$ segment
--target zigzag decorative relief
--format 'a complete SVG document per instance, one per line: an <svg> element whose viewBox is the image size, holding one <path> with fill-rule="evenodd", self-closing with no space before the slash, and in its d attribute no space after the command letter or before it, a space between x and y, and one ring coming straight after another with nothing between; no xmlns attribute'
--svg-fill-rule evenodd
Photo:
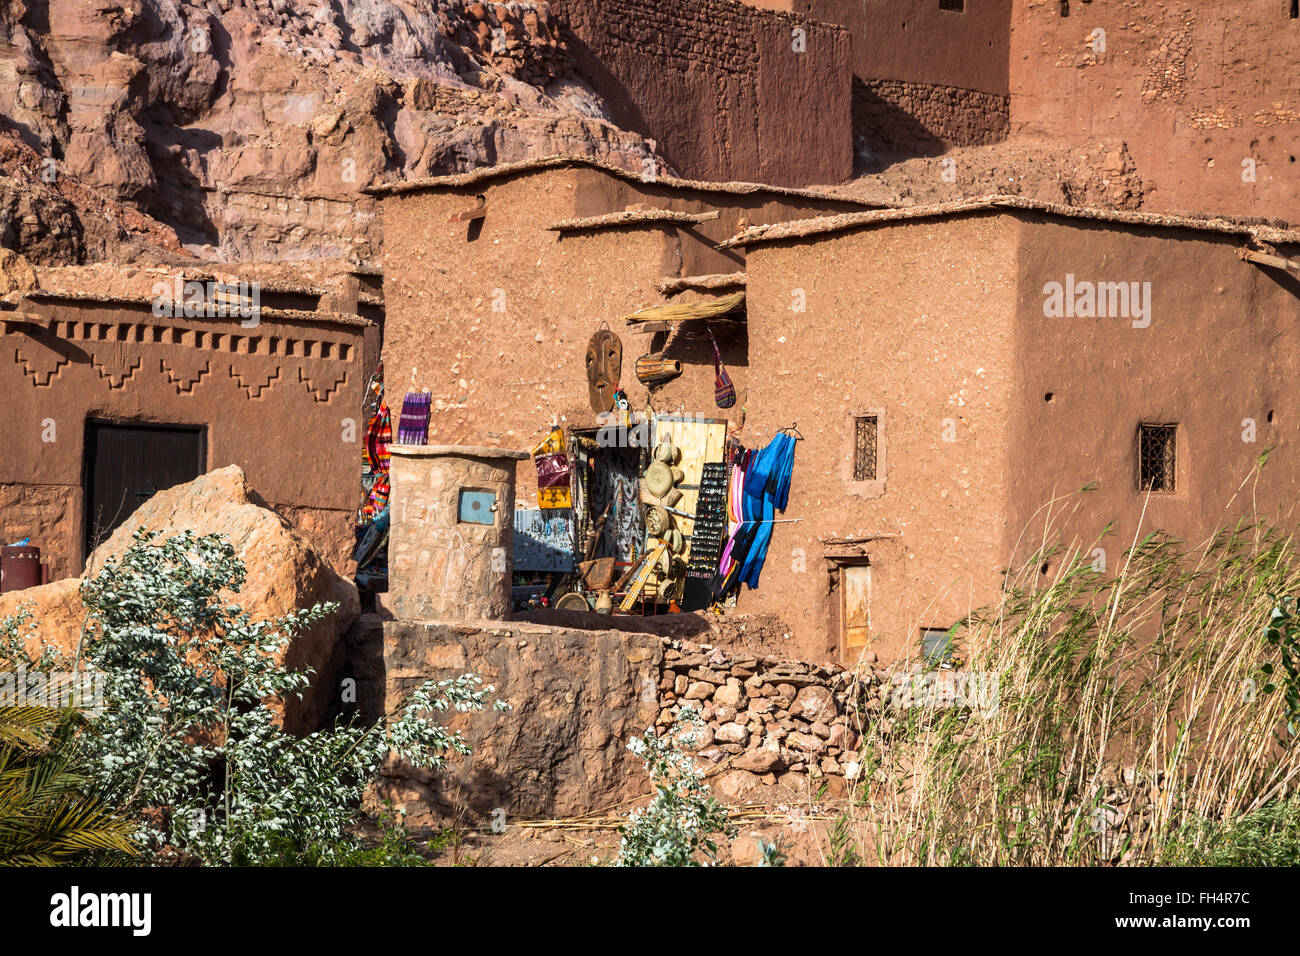
<svg viewBox="0 0 1300 956"><path fill-rule="evenodd" d="M284 336L282 328L216 330L138 322L101 322L52 319L35 334L20 327L17 331L25 336L52 335L64 341L82 343L72 351L83 351L100 378L114 390L124 389L141 370L144 354L138 346L162 346L168 353L159 359L159 372L179 395L192 395L199 384L212 374L214 361L203 353L219 352L227 354L273 356L274 372L238 370L233 360L227 367L229 376L250 400L260 399L278 381L286 379L290 362L297 370L297 379L316 403L328 403L349 378L346 366L356 362L361 351L351 342L321 338ZM43 348L25 341L15 348L14 360L36 388L51 387L72 361L55 350ZM5 334L15 331L6 323Z"/></svg>
<svg viewBox="0 0 1300 956"><path fill-rule="evenodd" d="M265 381L258 385L255 381L245 382L243 375L237 371L232 363L229 369L230 376L250 399L261 399L263 391L270 388L272 384L280 378L281 370L278 366L271 374L265 377Z"/></svg>
<svg viewBox="0 0 1300 956"><path fill-rule="evenodd" d="M167 359L160 359L160 370L166 377L169 383L175 386L178 394L192 394L195 387L211 371L211 361L204 361L201 368L194 369L192 373L178 370L176 366L169 366ZM197 362L191 361L191 366L197 365ZM177 362L177 366L183 363Z"/></svg>
<svg viewBox="0 0 1300 956"><path fill-rule="evenodd" d="M23 371L31 380L34 386L40 388L49 387L54 379L58 377L66 366L70 364L70 359L47 350L42 350L38 353L41 357L34 356L30 358L23 356L23 351L20 347L15 349L15 361L22 366Z"/></svg>
<svg viewBox="0 0 1300 956"><path fill-rule="evenodd" d="M321 391L311 379L306 376L300 366L298 370L298 381L305 385L315 401L321 403L328 402L337 389L348 381L346 370L342 373L342 377L337 379Z"/></svg>
<svg viewBox="0 0 1300 956"><path fill-rule="evenodd" d="M126 383L132 380L135 374L141 366L141 360L138 356L128 363L124 359L102 364L97 355L91 355L91 362L101 378L109 382L110 388L115 390L123 388ZM115 365L116 369L109 367Z"/></svg>
<svg viewBox="0 0 1300 956"><path fill-rule="evenodd" d="M254 355L263 354L354 362L356 350L351 343L343 341L252 334L242 326L232 331L218 331L139 323L113 323L55 320L50 323L50 332L72 341L97 341L148 344L181 345L197 349Z"/></svg>

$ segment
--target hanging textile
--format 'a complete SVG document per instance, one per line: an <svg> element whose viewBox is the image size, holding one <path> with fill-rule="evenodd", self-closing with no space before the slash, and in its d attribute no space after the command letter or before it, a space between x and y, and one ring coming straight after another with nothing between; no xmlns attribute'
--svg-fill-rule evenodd
<svg viewBox="0 0 1300 956"><path fill-rule="evenodd" d="M537 473L539 509L572 508L570 482L572 469L565 445L562 429L556 427L532 452Z"/></svg>
<svg viewBox="0 0 1300 956"><path fill-rule="evenodd" d="M390 413L382 397L382 387L377 408L368 422L362 451L363 469L363 485L366 493L359 517L359 523L364 524L372 520L387 507L389 491L390 447L392 437Z"/></svg>
<svg viewBox="0 0 1300 956"><path fill-rule="evenodd" d="M398 443L404 445L423 445L427 443L431 406L431 392L408 392L404 398L399 422Z"/></svg>
<svg viewBox="0 0 1300 956"><path fill-rule="evenodd" d="M729 502L729 517L733 518L733 533L724 550L713 586L714 594L721 595L735 583L743 582L753 589L757 588L771 538L774 518L786 508L792 474L796 439L782 431L763 449L747 453L734 467Z"/></svg>
<svg viewBox="0 0 1300 956"><path fill-rule="evenodd" d="M633 561L641 554L644 530L641 518L640 499L640 448L602 448L591 460L591 472L588 488L588 509L592 515L599 515L609 508L609 514L593 557L613 557L619 565Z"/></svg>
<svg viewBox="0 0 1300 956"><path fill-rule="evenodd" d="M736 395L734 386L722 363L721 353L710 329L709 335L714 355L715 367L715 402L717 407L725 409L733 407L736 401Z"/></svg>

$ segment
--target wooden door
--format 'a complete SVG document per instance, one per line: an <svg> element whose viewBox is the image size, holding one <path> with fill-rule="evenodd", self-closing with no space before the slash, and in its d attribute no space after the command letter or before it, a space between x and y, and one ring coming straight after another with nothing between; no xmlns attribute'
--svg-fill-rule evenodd
<svg viewBox="0 0 1300 956"><path fill-rule="evenodd" d="M841 615L841 645L843 649L843 662L850 666L856 662L868 643L870 635L870 607L871 565L844 565L840 571L842 600Z"/></svg>
<svg viewBox="0 0 1300 956"><path fill-rule="evenodd" d="M176 426L96 421L87 422L85 453L85 505L86 555L102 542L154 493L191 480L204 472L206 455L205 430L200 426Z"/></svg>

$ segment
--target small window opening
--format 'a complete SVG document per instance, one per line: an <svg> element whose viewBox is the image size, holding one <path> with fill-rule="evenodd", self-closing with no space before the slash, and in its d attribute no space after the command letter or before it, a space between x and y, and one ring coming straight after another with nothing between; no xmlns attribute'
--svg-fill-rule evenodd
<svg viewBox="0 0 1300 956"><path fill-rule="evenodd" d="M877 472L878 452L878 417L874 415L854 417L854 443L853 480L858 481L876 480L878 476Z"/></svg>
<svg viewBox="0 0 1300 956"><path fill-rule="evenodd" d="M921 628L921 636L922 651L926 665L936 667L950 663L953 657L953 645L951 629L935 628Z"/></svg>
<svg viewBox="0 0 1300 956"><path fill-rule="evenodd" d="M1060 0L1060 17L1069 17L1070 13L1069 0Z"/></svg>
<svg viewBox="0 0 1300 956"><path fill-rule="evenodd" d="M1267 421L1270 425L1273 423L1275 414L1273 410L1270 410L1267 414Z"/></svg>
<svg viewBox="0 0 1300 956"><path fill-rule="evenodd" d="M1300 19L1300 0L1290 0L1290 4L1289 15L1291 19Z"/></svg>
<svg viewBox="0 0 1300 956"><path fill-rule="evenodd" d="M1044 401L1050 403L1054 400L1054 393L1049 391L1044 394Z"/></svg>
<svg viewBox="0 0 1300 956"><path fill-rule="evenodd" d="M939 0L939 9L944 10L958 12L964 12L964 4L965 0Z"/></svg>
<svg viewBox="0 0 1300 956"><path fill-rule="evenodd" d="M1144 424L1139 427L1138 442L1139 470L1139 491L1170 492L1175 491L1176 467L1176 443L1177 425Z"/></svg>

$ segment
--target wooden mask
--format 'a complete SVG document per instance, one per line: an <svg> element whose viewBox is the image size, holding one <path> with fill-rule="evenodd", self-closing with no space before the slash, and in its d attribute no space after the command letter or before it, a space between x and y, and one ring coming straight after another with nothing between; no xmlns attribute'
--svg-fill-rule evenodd
<svg viewBox="0 0 1300 956"><path fill-rule="evenodd" d="M598 413L611 411L614 407L615 395L621 376L622 348L620 340L604 323L590 340L586 352L586 368L589 387L589 399L592 410Z"/></svg>

